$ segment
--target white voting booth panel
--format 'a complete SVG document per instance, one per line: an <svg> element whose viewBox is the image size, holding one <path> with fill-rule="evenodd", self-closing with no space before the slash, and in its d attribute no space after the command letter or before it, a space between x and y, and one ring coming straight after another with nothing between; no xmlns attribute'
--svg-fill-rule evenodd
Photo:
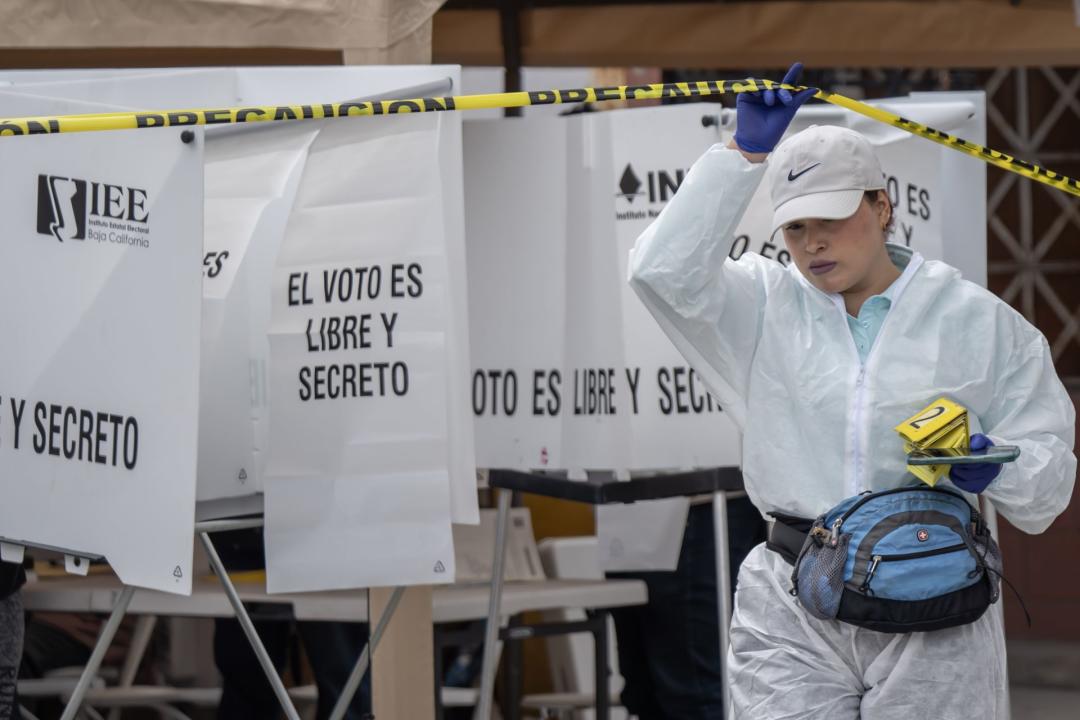
<svg viewBox="0 0 1080 720"><path fill-rule="evenodd" d="M201 282L198 273L202 219L202 142L182 143L179 128L159 133L119 132L106 136L76 135L5 138L0 142L0 166L6 191L0 203L8 228L0 247L2 328L7 350L0 355L0 493L0 536L9 543L47 547L83 556L106 555L124 581L169 592L190 593L197 442Z"/></svg>
<svg viewBox="0 0 1080 720"><path fill-rule="evenodd" d="M208 509L202 516L260 509L266 490L269 585L276 591L453 581L454 569L449 522L477 522L472 430L465 382L468 366L460 114L447 114L208 128L205 141L205 244L201 256L203 280L198 500ZM458 86L458 67L390 67L205 69L15 73L0 76L0 103L17 108L6 115L99 111L111 108L153 109L339 101L356 98L450 94ZM303 304L292 304L290 280L304 278ZM332 290L339 295L329 303L319 297Z"/></svg>
<svg viewBox="0 0 1080 720"><path fill-rule="evenodd" d="M525 119L464 122L466 210L469 271L469 313L472 324L471 349L473 368L470 380L471 405L475 417L477 462L481 468L563 468L564 365L567 298L566 218L568 198L566 190L568 124L565 120Z"/></svg>
<svg viewBox="0 0 1080 720"><path fill-rule="evenodd" d="M312 145L274 272L270 365L270 437L266 489L268 588L274 591L410 583L420 579L435 583L454 577L449 515L446 346L449 308L440 176L428 166L437 153L439 115L400 116L385 124L333 123L322 129ZM327 568L314 566L305 559L334 546L348 550L342 561ZM426 548L426 555L398 551L393 544ZM346 562L353 552L364 554L364 563Z"/></svg>
<svg viewBox="0 0 1080 720"><path fill-rule="evenodd" d="M702 421L689 403L689 385L693 383L684 362L638 305L625 295L625 260L616 243L630 235L612 221L617 188L608 175L613 162L611 113L570 118L467 121L465 126L467 213L473 369L471 389L477 432L477 458L480 466L531 469L660 469L737 463L737 446L717 444L716 423L723 422L717 405L708 401L700 384L694 387L694 405L713 416ZM697 143L706 146L718 136L709 129ZM632 110L623 114L629 121L648 111ZM676 381L680 391L677 404L673 401ZM640 334L626 333L627 322Z"/></svg>
<svg viewBox="0 0 1080 720"><path fill-rule="evenodd" d="M530 469L653 471L739 464L741 439L737 429L660 330L626 283L628 254L637 237L662 210L695 160L714 142L727 142L733 131L730 111L723 111L724 123L705 126L702 116L721 114L717 105L695 104L546 118L465 122L470 294L473 370L472 386L479 466ZM979 161L832 106L811 106L799 111L792 133L813 124L846 124L868 135L881 158L897 214L895 241L958 267L968 279L985 284L985 165ZM607 569L672 568L677 558L687 500L678 499L634 507L599 508L601 557ZM980 143L985 136L984 99L981 93L931 93L876 103L897 113ZM764 182L730 244L733 259L750 250L788 264L782 237L769 238L771 205Z"/></svg>

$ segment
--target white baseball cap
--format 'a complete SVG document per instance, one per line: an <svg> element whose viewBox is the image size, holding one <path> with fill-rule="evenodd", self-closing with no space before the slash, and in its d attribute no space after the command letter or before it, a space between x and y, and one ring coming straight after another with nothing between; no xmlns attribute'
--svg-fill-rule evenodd
<svg viewBox="0 0 1080 720"><path fill-rule="evenodd" d="M865 191L886 188L884 173L870 143L858 132L838 126L812 126L787 138L774 151L769 159L771 197L774 211L771 234L788 223L802 219L845 219L855 214Z"/></svg>

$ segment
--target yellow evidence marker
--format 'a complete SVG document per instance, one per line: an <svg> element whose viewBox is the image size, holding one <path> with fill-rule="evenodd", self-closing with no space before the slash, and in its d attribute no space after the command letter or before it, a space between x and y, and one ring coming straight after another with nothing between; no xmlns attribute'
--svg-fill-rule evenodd
<svg viewBox="0 0 1080 720"><path fill-rule="evenodd" d="M970 444L969 431L966 408L943 397L936 400L917 414L905 420L895 428L904 441L905 455L917 449L967 449ZM950 465L915 466L907 465L908 471L928 485L933 486L949 473Z"/></svg>

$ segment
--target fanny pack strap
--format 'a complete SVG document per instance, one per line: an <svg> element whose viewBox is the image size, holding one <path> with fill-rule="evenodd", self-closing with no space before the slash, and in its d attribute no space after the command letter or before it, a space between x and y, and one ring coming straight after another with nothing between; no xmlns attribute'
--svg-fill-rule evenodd
<svg viewBox="0 0 1080 720"><path fill-rule="evenodd" d="M769 525L766 543L767 548L777 553L789 564L794 566L796 559L804 544L808 533L813 524L812 520L779 514L772 514L774 521Z"/></svg>

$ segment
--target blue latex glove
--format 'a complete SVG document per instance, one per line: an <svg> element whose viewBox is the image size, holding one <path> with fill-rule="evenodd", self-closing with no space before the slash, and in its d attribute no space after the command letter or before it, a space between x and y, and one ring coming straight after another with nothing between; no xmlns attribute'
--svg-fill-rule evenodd
<svg viewBox="0 0 1080 720"><path fill-rule="evenodd" d="M956 487L967 492L975 494L983 492L987 487L1000 473L1002 466L996 463L979 463L975 464L953 465L950 470L950 479ZM970 437L970 445L972 450L980 450L995 446L988 436L976 434Z"/></svg>
<svg viewBox="0 0 1080 720"><path fill-rule="evenodd" d="M737 97L737 124L734 139L739 148L746 152L759 153L770 153L779 142L799 107L817 92L817 88L808 88L793 95L789 90L767 90L751 93L740 93ZM796 85L803 68L802 63L795 63L788 71L783 80L783 84Z"/></svg>

